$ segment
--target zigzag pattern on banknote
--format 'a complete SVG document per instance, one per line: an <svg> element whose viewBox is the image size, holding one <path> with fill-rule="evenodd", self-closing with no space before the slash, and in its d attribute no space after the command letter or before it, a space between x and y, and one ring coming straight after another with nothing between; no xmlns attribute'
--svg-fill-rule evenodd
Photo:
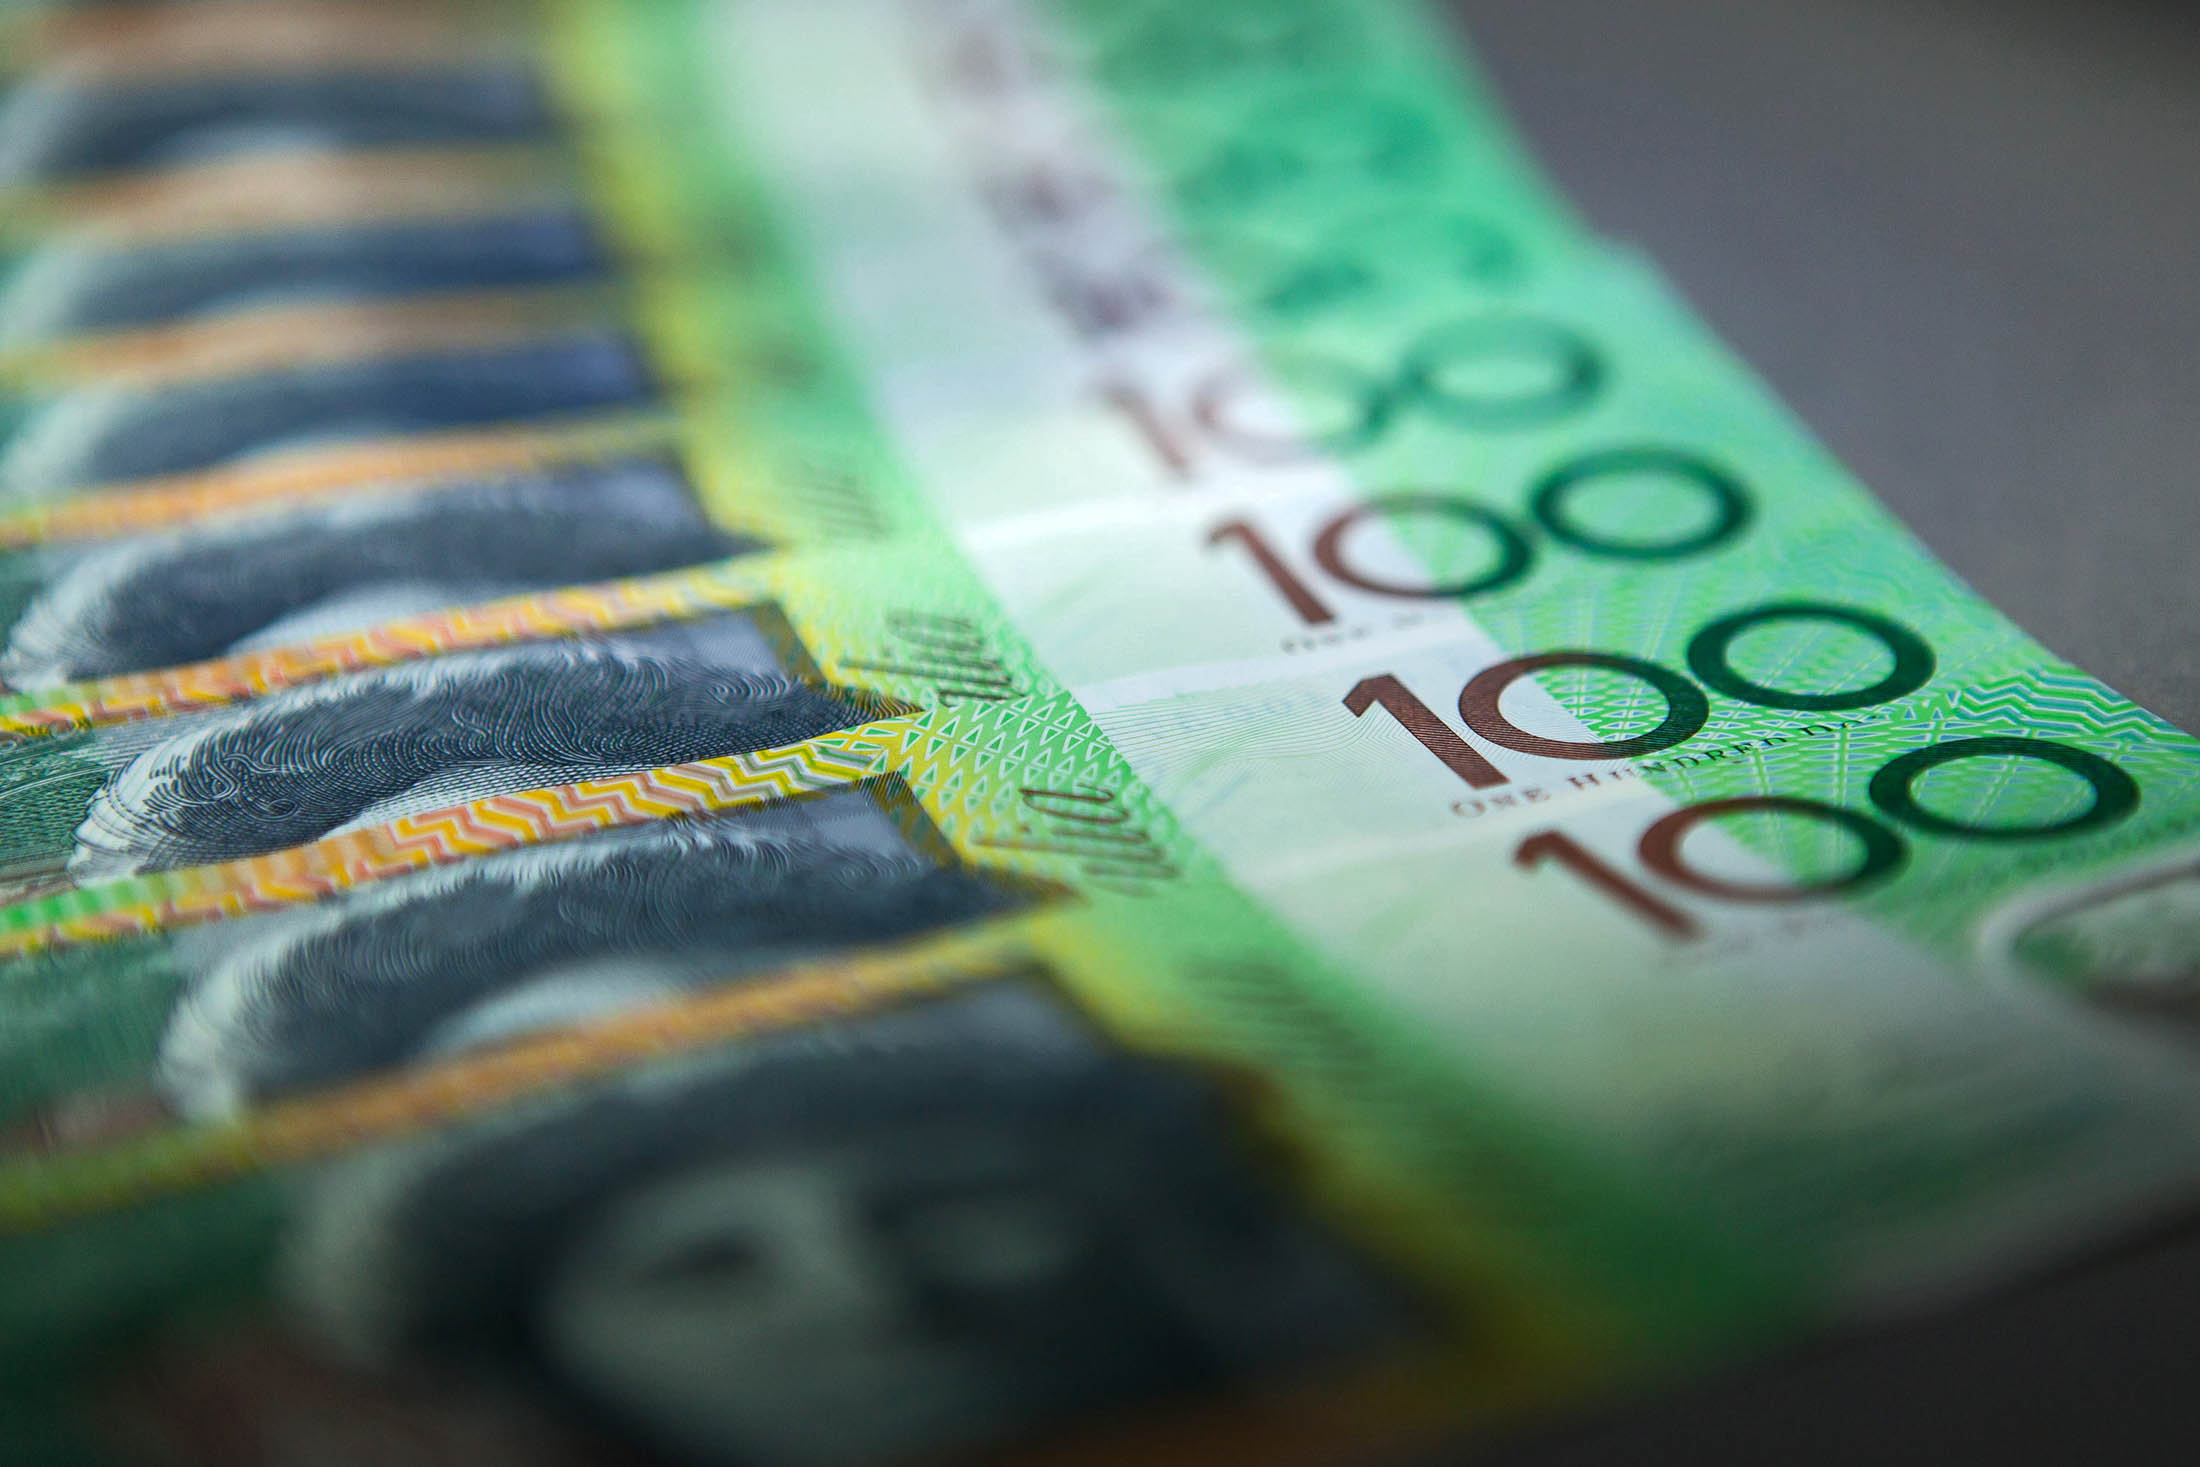
<svg viewBox="0 0 2200 1467"><path fill-rule="evenodd" d="M904 715L801 743L610 778L495 797L421 814L261 857L129 879L36 901L0 913L0 957L113 939L314 901L336 892L428 867L652 820L717 813L845 787L879 771L911 718Z"/></svg>
<svg viewBox="0 0 2200 1467"><path fill-rule="evenodd" d="M2070 739L2154 739L2179 737L2175 727L2074 670L2042 669L2020 673L1957 690L1924 714L1963 724L2001 724L2040 736Z"/></svg>
<svg viewBox="0 0 2200 1467"><path fill-rule="evenodd" d="M438 612L274 650L0 699L0 742L83 730L216 706L345 673L427 657L521 642L616 630L755 604L763 594L764 580L744 567L723 563L689 570L526 595Z"/></svg>
<svg viewBox="0 0 2200 1467"><path fill-rule="evenodd" d="M86 495L0 513L0 549L146 532L192 523L243 507L294 503L335 494L413 485L426 489L439 481L524 470L575 458L638 451L672 442L670 426L653 416L640 414L547 428L471 430L331 447L304 457L255 462L147 480Z"/></svg>
<svg viewBox="0 0 2200 1467"><path fill-rule="evenodd" d="M388 827L391 849L408 858L418 853L430 864L444 863L513 846L566 839L593 831L682 815L704 814L796 796L845 783L869 772L877 761L876 744L865 740L850 744L839 734L815 742L511 796L495 797L452 809L401 819Z"/></svg>

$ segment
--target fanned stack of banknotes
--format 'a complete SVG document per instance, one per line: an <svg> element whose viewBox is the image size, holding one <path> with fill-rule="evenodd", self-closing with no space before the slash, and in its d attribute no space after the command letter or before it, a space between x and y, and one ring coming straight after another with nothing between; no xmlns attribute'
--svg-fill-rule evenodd
<svg viewBox="0 0 2200 1467"><path fill-rule="evenodd" d="M1289 1464L1392 1453L1728 1362L1975 1288L2188 1204L2200 1185L2200 745L2042 650L1936 564L1701 327L1644 260L1586 230L1536 171L1438 17L1407 0L121 0L0 5L0 1458L30 1464L883 1467L964 1459Z"/></svg>

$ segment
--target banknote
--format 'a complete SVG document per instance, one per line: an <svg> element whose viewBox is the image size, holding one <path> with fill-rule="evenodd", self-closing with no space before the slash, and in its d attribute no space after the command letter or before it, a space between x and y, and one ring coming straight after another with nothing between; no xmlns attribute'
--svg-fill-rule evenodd
<svg viewBox="0 0 2200 1467"><path fill-rule="evenodd" d="M300 56L296 64L256 65L248 50L217 54L203 68L59 68L6 84L0 99L0 187L131 172L244 153L326 151L404 144L488 144L538 140L555 129L555 108L528 58L417 45L378 55L377 48L349 49L334 35L321 56Z"/></svg>
<svg viewBox="0 0 2200 1467"><path fill-rule="evenodd" d="M758 981L788 963L1007 916L1061 892L990 863L963 862L903 786L864 777L862 761L818 753L812 798L766 801L758 787L721 809L638 823L357 883L310 909L269 902L264 914L205 924L179 920L152 937L61 956L20 969L11 1039L9 1134L17 1148L58 1153L176 1117L216 1122L437 1065L444 1056ZM51 1048L28 1046L41 1027ZM438 811L423 826L461 818ZM80 1022L54 1022L68 1008Z"/></svg>
<svg viewBox="0 0 2200 1467"><path fill-rule="evenodd" d="M602 101L589 68L545 68L548 38L528 0L399 0L383 5L334 0L224 0L187 6L150 1L92 6L24 4L0 16L0 66L21 70L13 85L0 73L0 136L20 158L0 184L7 206L0 236L58 254L36 295L55 294L55 272L86 289L85 275L124 268L104 252L124 245L195 241L205 250L220 235L309 226L400 227L421 213L480 218L498 205L575 205L591 167L587 110ZM202 289L220 289L224 276L261 271L271 292L308 268L318 239L256 241L267 259L176 253L133 263L136 273L210 274ZM384 241L417 263L433 241ZM116 283L113 312L146 303ZM481 240L445 241L442 253L487 247ZM688 242L711 243L708 229Z"/></svg>
<svg viewBox="0 0 2200 1467"><path fill-rule="evenodd" d="M845 563L832 551L710 563L694 569L432 611L287 642L176 670L21 697L42 733L10 749L7 869L18 881L81 883L280 850L348 827L483 794L787 743L843 725L871 692L892 702L900 678L933 675L951 698L1011 684L989 653L895 659L890 649L946 613L888 601L858 613L855 593L820 585L818 567ZM529 549L512 526L499 525L518 562L547 578L576 563L644 565L742 548L703 520L676 479L645 464L592 474L570 485L584 500L561 520L544 505L550 483L524 485L546 544ZM447 601L461 586L399 581L338 594L281 622L293 636L320 619L354 622L376 604ZM859 637L871 651L847 659L855 702L829 691L842 667L819 661L802 629L832 608L833 647ZM624 523L599 513L586 543L570 543L575 518L623 495ZM241 769L258 769L257 813L238 821ZM467 496L444 492L429 501L454 534ZM504 490L470 500L480 515L497 520L516 495ZM250 615L244 604L216 600L198 616ZM192 615L183 593L170 589L168 617ZM393 532L369 516L370 540ZM470 575L486 561L477 551L464 562ZM205 555L186 565L219 570ZM893 597L907 581L874 589Z"/></svg>
<svg viewBox="0 0 2200 1467"><path fill-rule="evenodd" d="M448 300L372 306L361 334L389 355L281 371L163 381L127 394L103 376L55 401L46 416L61 421L88 402L136 401L113 430L121 453L152 453L147 424L177 420L176 433L238 433L222 461L25 502L0 520L0 626L23 639L6 687L131 718L171 707L151 685L60 691L68 685L205 662L517 591L702 564L762 542L784 546L881 537L926 520L919 503L879 489L881 452L856 392L761 258L632 295L621 332L595 328L587 311L560 337L556 315L506 299L456 311ZM16 697L16 734L62 728L37 697ZM251 687L199 669L188 682ZM241 327L235 318L207 328L226 341ZM248 407L266 403L257 440Z"/></svg>
<svg viewBox="0 0 2200 1467"><path fill-rule="evenodd" d="M0 540L28 544L172 524L208 509L332 490L348 475L387 482L397 460L472 459L484 424L629 415L661 396L708 392L682 414L695 474L717 477L748 420L768 415L805 429L775 435L768 463L745 452L742 476L787 488L760 496L855 533L879 533L878 510L864 502L866 428L847 422L854 397L776 233L743 187L684 188L608 149L584 149L592 161L546 174L537 159L418 152L313 163L355 170L335 211L241 217L153 200L126 224L103 215L26 236L11 291L0 288L0 371L16 388L0 417L0 477L16 507ZM235 187L314 195L320 185L297 179L294 160L247 159ZM603 322L596 346L546 339ZM385 196L418 172L433 185L415 198ZM506 339L542 347L551 353L502 353ZM92 489L115 505L68 504ZM573 87L575 109L607 105Z"/></svg>
<svg viewBox="0 0 2200 1467"><path fill-rule="evenodd" d="M642 575L715 561L749 547L711 523L673 459L637 456L549 464L540 470L430 485L351 489L337 498L158 533L115 538L22 557L10 568L24 571L0 673L11 690L51 689L358 631L409 615L577 583Z"/></svg>
<svg viewBox="0 0 2200 1467"><path fill-rule="evenodd" d="M326 596L338 581L355 598L380 585L421 609L481 599L486 587L552 586L604 574L631 574L718 559L733 538L789 544L890 533L897 507L872 491L877 434L757 210L732 195L683 218L711 221L708 268L670 269L670 222L631 192L541 211L296 230L188 231L185 244L133 242L71 255L112 265L72 297L34 260L17 298L69 327L14 359L49 385L24 411L20 505L0 518L6 624L53 613L64 640L88 629L77 592L105 574L143 575L198 562L207 597L236 603L207 622L157 596L141 600L141 625L163 624L158 644L71 656L5 678L18 690L201 661ZM636 475L683 478L706 517L685 553L660 540L647 559L566 539L599 484L602 516L615 521ZM183 320L148 331L105 331L83 314L156 313L186 300ZM76 429L72 463L39 457L38 444L105 415L112 428ZM231 431L227 446L160 445L161 425L178 419L200 438ZM101 478L119 466L83 461L103 451L132 455L123 477L65 492L71 476ZM617 300L554 288L615 273ZM381 602L346 616L354 628L398 613ZM485 532L500 515L513 525L508 540ZM143 299L112 286L144 281ZM103 431L120 449L84 441Z"/></svg>
<svg viewBox="0 0 2200 1467"><path fill-rule="evenodd" d="M438 614L498 595L701 565L758 546L874 539L923 516L912 496L893 493L859 392L762 255L743 268L644 299L683 308L676 319L643 311L635 331L660 348L654 370L627 356L631 388L686 378L681 427L613 423L530 430L524 420L653 399L654 390L590 394L617 340L600 335L439 360L410 353L334 369L363 393L420 405L439 433L323 448L335 410L314 405L302 455L263 440L242 451L250 463L67 498L11 517L21 548L4 562L13 593L1 611L15 655L6 674L15 749L9 879L38 888L60 879L91 801L138 758L128 749L190 737L143 721L269 695L314 706L331 731L350 727L355 697L387 699L377 680L429 676L492 690L527 663L553 678L563 652L509 643L638 626L643 619L690 616L717 591L710 575L562 595L481 613ZM320 368L168 384L141 393L149 406L196 396L191 431L249 433L244 403L261 394L296 398ZM447 653L465 654L444 673L391 673L387 664ZM488 442L448 433L475 415L499 422ZM290 716L269 705L268 738L287 740ZM119 451L150 452L141 423ZM424 619L406 628L382 625L411 612ZM450 330L447 309L435 308L433 330ZM322 833L303 826L275 844Z"/></svg>
<svg viewBox="0 0 2200 1467"><path fill-rule="evenodd" d="M163 453L148 427L174 421L177 435L236 435L216 463L28 499L0 520L0 628L25 639L6 687L135 719L175 706L150 684L57 692L68 685L205 662L510 592L707 563L746 545L793 546L921 533L930 521L922 503L898 488L860 391L760 240L741 260L703 274L651 277L626 300L618 327L504 297L458 311L450 301L397 301L361 308L361 359L228 376L166 378L126 391L101 375L46 408L50 421L117 409L110 453ZM15 697L15 735L79 726L30 696ZM22 483L40 483L40 421L31 421ZM197 670L189 681L250 691L255 681ZM210 328L219 341L236 335L235 319Z"/></svg>
<svg viewBox="0 0 2200 1467"><path fill-rule="evenodd" d="M390 15L378 42L352 44L382 13L344 4L117 7L92 18L46 7L14 16L25 60L48 58L19 88L32 112L41 88L94 80L143 117L147 137L184 147L190 160L136 159L102 175L107 191L140 196L119 221L105 199L47 199L0 298L0 372L16 380L5 438L7 496L31 505L89 488L153 491L156 521L193 495L178 478L305 449L319 462L294 467L321 485L341 477L354 440L465 434L475 423L620 409L639 399L633 373L617 384L619 351L566 351L559 359L499 361L470 349L605 310L646 336L655 387L726 372L729 341L742 382L781 411L801 409L784 386L819 367L801 358L776 320L796 308L740 200L721 188L681 199L685 263L720 261L711 286L626 280L617 304L569 289L646 262L654 276L670 265L666 192L582 147L551 183L540 158L500 157L446 138L366 137L361 154L189 148L193 115L161 113L156 94L180 81L238 84L208 105L237 134L285 134L287 97L332 65L336 76L385 80L390 65L491 51L518 59L541 94L550 150L576 151L565 124L606 100L579 80L587 69L543 68L540 29L514 24L524 8L411 4ZM334 220L315 207L242 218L186 188L180 201L164 196L169 174L204 172L213 158L216 197L320 196L319 169L343 174ZM808 484L847 479L845 436L818 423L819 455L782 471ZM865 531L860 495L844 489L819 496ZM723 421L742 412L721 398L688 416ZM252 45L222 45L240 27L256 30ZM232 443L188 443L229 431ZM530 385L494 381L513 369Z"/></svg>
<svg viewBox="0 0 2200 1467"><path fill-rule="evenodd" d="M99 248L66 239L28 252L0 282L0 357L53 338L154 329L283 304L577 284L603 278L611 265L585 211L571 206L440 220L416 219L198 238L170 244Z"/></svg>
<svg viewBox="0 0 2200 1467"><path fill-rule="evenodd" d="M159 169L1 188L0 236L11 256L39 247L109 248L180 240L195 235L444 217L487 209L555 206L578 197L574 161L559 139L466 147L389 145L338 152L250 153L174 163Z"/></svg>
<svg viewBox="0 0 2200 1467"><path fill-rule="evenodd" d="M314 634L389 619L397 607L457 606L504 590L573 583L587 564L630 575L721 558L732 541L790 547L918 534L927 521L922 504L894 490L877 434L830 361L808 357L767 326L729 350L682 353L676 368L650 368L650 390L627 405L536 416L533 401L557 402L558 382L524 383L515 419L259 450L210 468L126 482L0 511L0 641L45 622L55 656L34 655L0 680L17 693L216 659L250 635L263 647L284 641L275 622L338 597L386 597L313 624ZM589 513L605 528L625 519L630 490L663 509L651 522L692 524L695 538L684 553L667 542L645 562L627 551L552 538ZM163 579L175 590L196 576L204 588L179 602L153 596L132 613L121 602ZM133 649L117 615L153 636ZM16 733L57 725L36 719L7 726ZM505 365L488 353L457 368ZM537 363L557 368L562 356L541 352ZM26 712L39 704L16 697L8 706Z"/></svg>
<svg viewBox="0 0 2200 1467"><path fill-rule="evenodd" d="M134 0L86 5L21 0L0 16L0 41L5 41L5 75L13 80L168 78L183 74L253 71L306 71L332 66L444 60L454 51L520 50L527 37L519 7L490 3L450 4L437 0L306 0L297 4L267 0L218 0L205 4L138 3Z"/></svg>
<svg viewBox="0 0 2200 1467"><path fill-rule="evenodd" d="M1460 272L1456 235L1429 226L1459 210L1534 239L1534 198L1464 176L1494 143L1450 102L1421 102L1378 46L1322 45L1323 64L1293 62L1286 37L1382 29L1382 8L1305 4L1185 23L1166 7L713 4L654 16L664 64L735 69L666 90L746 148L808 254L847 353L864 365L917 486L1047 666L1230 876L1423 1022L1605 1135L1662 1130L1621 1144L1676 1174L1720 1151L1765 1208L1782 1133L1804 1175L1840 1154L1888 1174L1848 1185L1860 1215L1787 1240L1866 1293L1967 1265L2076 1214L2073 1159L2027 1188L1993 1164L2075 1118L2033 1062L2077 1065L2181 1114L2193 1075L2174 1045L2071 1001L2038 961L2021 985L1982 976L1972 934L2036 883L2122 882L2125 867L2173 869L2192 836L2193 743L2040 650L1939 568L1712 342L1640 261L1576 237L1519 249L1513 273ZM1192 84L1109 64L1152 26L1204 25L1230 85ZM1263 122L1346 94L1398 102L1356 145L1326 151ZM1290 227L1340 290L1276 296L1273 263L1216 236ZM1135 257L1152 308L1095 322L1076 290ZM1053 214L998 208L999 180L1034 175L1102 181ZM1203 183L1225 158L1276 155L1218 199ZM1346 249L1327 230L1376 216L1394 232ZM828 114L801 101L828 74L850 102ZM1954 1175L2005 1193L1985 1208L1957 1200ZM2172 919L2146 966L2176 971ZM2118 1142L2087 1164L2121 1172L2135 1157ZM1936 1201L1894 1176L1908 1168L1948 1188ZM1431 901L1428 872L1456 872L1457 890ZM2173 908L2173 880L2139 904Z"/></svg>
<svg viewBox="0 0 2200 1467"><path fill-rule="evenodd" d="M1300 149L1224 212L1241 232L1271 209L1317 242L1328 217L1391 214L1400 248L1378 272L1348 255L1324 274L1354 288L1277 297L1270 267L1212 235L1199 188L1139 199L1142 177L1190 179L1248 126L1340 81L1277 63L1171 109L1166 82L1070 61L1103 53L1121 12L1062 12L1047 31L1017 7L846 7L824 14L763 6L699 7L656 33L661 61L714 71L659 95L696 97L722 136L745 138L791 222L925 494L1058 675L1120 747L1153 746L1145 773L1244 880L1272 865L1289 911L1352 906L1321 938L1333 949L1370 953L1400 916L1394 883L1444 849L1497 852L1509 890L1543 871L1589 873L1568 900L1609 895L1646 947L1558 965L1593 986L1672 960L1668 943L1709 929L1691 901L1726 902L1721 961L1763 962L1792 920L1778 908L1879 889L1874 912L1957 972L1971 965L1957 933L2041 874L2089 861L2108 869L2188 837L2189 743L2041 652L1940 573L1631 260L1591 249L1521 250L1513 272L1457 274L1456 232L1409 228L1418 175ZM1536 1024L1609 1003L1613 1027L1571 1036L1580 1058L1561 1064L1548 1033L1513 1050L1540 1085L1602 1090L1596 1123L1657 1114L1598 1045L1646 1026L1627 992L1526 997L1493 983L1490 1004ZM1646 785L1636 837L1682 804L1700 759L1742 804L1664 826L1648 854L1692 853L1670 893L1630 885L1582 836L1534 842L1547 805L1620 806ZM1984 1006L2052 1052L2066 1020L2120 1054L2123 1028L1946 977L1894 986L1877 1038L1852 1009L1847 1054L1964 1025L1929 1008ZM1159 265L1155 240L1191 239L1181 284L1142 293L1157 309L1097 319L1063 283L1064 234ZM1398 991L1470 1043L1486 1016L1405 980L1464 943L1471 916L1430 910L1432 943L1397 954ZM1053 217L1000 211L994 186L1016 162L1059 180L1100 180ZM1758 1037L1758 1054L1829 1034L1830 988ZM862 104L824 115L801 97L829 74ZM1203 141L1181 115L1220 94L1237 108ZM1379 807L1369 838L1300 852L1304 831L1357 829ZM1749 1093L1676 1042L1674 1065L1700 1065L1703 1092ZM1853 964L1858 929L1822 930L1828 962ZM1490 219L1536 223L1531 203L1496 193ZM2034 1083L2009 1076L2010 1126L2047 1124L2014 1100ZM1440 119L1430 149L1414 167L1451 166ZM1242 25L1272 55L1289 25ZM1370 875L1357 895L1338 873L1363 861ZM2181 1091L2178 1060L2144 1070ZM1304 730L1304 745L1269 746L1277 728ZM1130 118L1110 143L1093 115Z"/></svg>
<svg viewBox="0 0 2200 1467"><path fill-rule="evenodd" d="M601 299L553 293L540 297L331 306L317 312L317 331L299 338L297 320L261 323L266 329L197 337L179 353L156 352L141 376L97 360L73 362L57 379L0 400L0 504L20 507L86 492L106 492L281 454L300 456L350 445L507 423L609 413L648 405L658 392L634 329Z"/></svg>
<svg viewBox="0 0 2200 1467"><path fill-rule="evenodd" d="M767 341L773 360L703 502L708 539L837 454L893 528L856 542L357 625L406 601L417 563L238 598L250 621L210 663L10 699L30 879L78 879L0 909L7 1160L0 1162L0 1298L21 1438L83 1461L322 1459L904 1461L974 1452L1309 1457L1691 1365L1980 1282L2189 1197L2200 1162L2194 1008L2200 745L2041 650L1936 564L1708 336L1645 263L1581 231L1412 7L1297 0L1190 7L1053 0L576 0L547 7L546 75L589 103L599 207L674 235L731 208L766 264L732 293L667 278L647 298L661 361Z"/></svg>

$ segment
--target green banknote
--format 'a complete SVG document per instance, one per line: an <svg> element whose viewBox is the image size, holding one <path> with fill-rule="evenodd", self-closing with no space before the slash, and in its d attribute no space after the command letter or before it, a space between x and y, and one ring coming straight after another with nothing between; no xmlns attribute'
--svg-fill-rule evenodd
<svg viewBox="0 0 2200 1467"><path fill-rule="evenodd" d="M2039 649L1931 561L1694 322L1645 264L1582 233L1411 7L1298 0L1201 6L930 0L549 5L551 66L594 123L599 199L677 237L737 203L761 267L737 298L668 278L651 298L660 351L708 351L721 332L784 345L788 412L749 412L704 503L718 534L838 465L885 527L844 548L730 560L607 630L573 610L603 587L540 593L353 633L384 665L355 672L315 643L276 645L195 707L177 668L153 705L89 731L86 699L23 694L20 796L82 886L0 910L8 1089L0 1273L21 1438L67 1461L218 1460L224 1429L320 1461L344 1450L500 1460L894 1461L1081 1438L1091 1453L1309 1457L1659 1371L1984 1279L2188 1195L2200 1158L2193 1043L2200 746ZM539 687L477 717L465 687Z"/></svg>
<svg viewBox="0 0 2200 1467"><path fill-rule="evenodd" d="M1340 6L1223 7L1203 25L1225 83L1175 85L1119 62L1182 18L1162 7L709 6L654 22L682 39L665 51L737 67L736 84L684 89L757 159L933 509L1043 660L1233 879L1468 1056L1669 1175L1687 1175L1802 1233L1852 1298L1972 1266L2184 1171L2182 1127L2163 1126L2154 1164L2117 1141L2019 1182L2022 1162L2077 1138L2094 1103L2030 1067L2074 1065L2181 1114L2191 1070L2172 1037L2131 1027L2116 953L2142 953L2157 986L2183 983L2180 843L2193 839L2193 744L2043 652L1946 575L1703 333L1638 260L1557 230L1531 194L1474 175L1492 135L1392 58L1397 12ZM1525 240L1512 273L1461 272L1454 209ZM1095 324L1060 281L1101 282L1134 261L1148 308ZM1229 239L1293 231L1302 268L1354 288L1277 297L1274 257ZM1347 96L1387 101L1366 133L1258 128ZM1081 205L1053 212L1001 208L1004 179L1086 180ZM1979 945L2005 910L2055 912L2056 931ZM825 111L800 101L827 74L863 104ZM1222 160L1259 156L1238 193L1208 193ZM1340 220L1390 218L1370 244L1333 244ZM1327 64L1295 64L1292 38L1317 35Z"/></svg>

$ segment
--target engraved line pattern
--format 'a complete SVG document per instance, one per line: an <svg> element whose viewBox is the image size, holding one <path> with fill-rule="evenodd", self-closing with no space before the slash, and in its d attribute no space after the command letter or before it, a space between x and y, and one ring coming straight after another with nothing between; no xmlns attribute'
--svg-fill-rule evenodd
<svg viewBox="0 0 2200 1467"><path fill-rule="evenodd" d="M440 611L284 648L0 698L0 744L203 709L342 674L411 660L520 642L618 630L754 604L767 595L768 576L733 562L721 562L712 566L525 595Z"/></svg>
<svg viewBox="0 0 2200 1467"><path fill-rule="evenodd" d="M708 814L840 788L880 771L912 716L903 715L787 746L486 799L420 814L259 857L144 876L70 892L0 911L0 958L68 944L109 940L312 901L369 882L489 853L662 818Z"/></svg>
<svg viewBox="0 0 2200 1467"><path fill-rule="evenodd" d="M113 490L0 513L0 549L120 535L178 526L245 506L291 502L352 490L526 469L585 454L606 455L643 449L671 441L671 425L653 416L639 415L553 428L463 430L333 447L302 457L248 463L151 479Z"/></svg>

